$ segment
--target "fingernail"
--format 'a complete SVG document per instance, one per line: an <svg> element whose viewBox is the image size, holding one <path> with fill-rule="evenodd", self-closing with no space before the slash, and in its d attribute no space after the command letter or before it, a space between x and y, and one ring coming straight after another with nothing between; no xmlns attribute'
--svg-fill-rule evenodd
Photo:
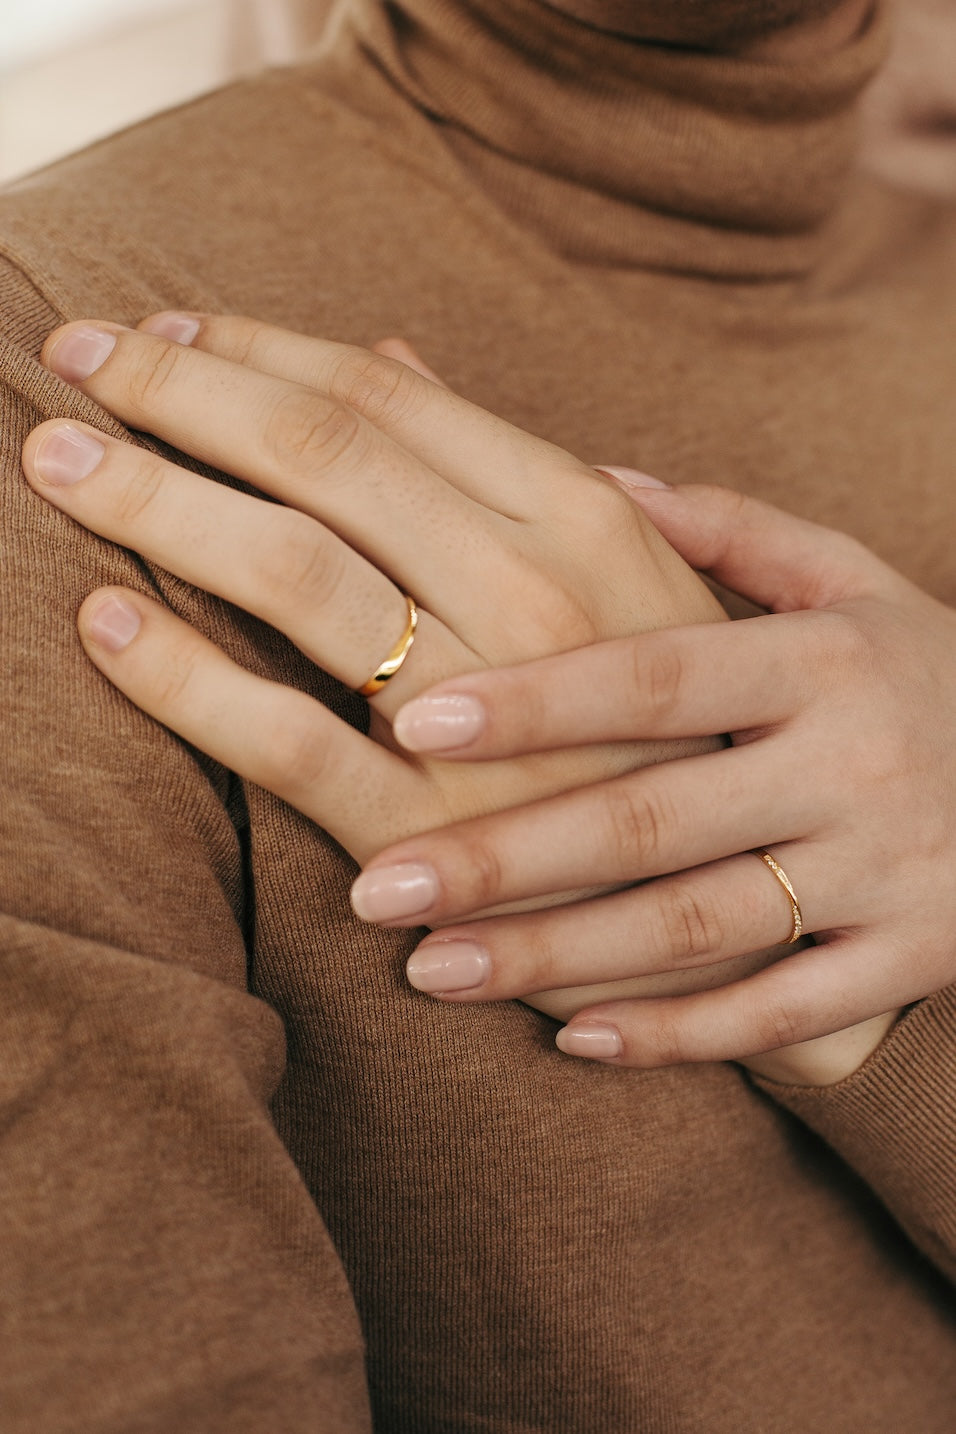
<svg viewBox="0 0 956 1434"><path fill-rule="evenodd" d="M112 652L119 652L126 648L140 630L141 618L136 609L118 597L110 595L93 610L88 622L88 634L98 645Z"/></svg>
<svg viewBox="0 0 956 1434"><path fill-rule="evenodd" d="M167 312L150 317L139 326L141 331L160 336L186 346L190 345L198 334L201 323L200 319L188 314Z"/></svg>
<svg viewBox="0 0 956 1434"><path fill-rule="evenodd" d="M37 476L45 483L60 486L73 484L88 476L101 461L105 453L105 445L91 434L68 424L64 424L50 430L41 442L34 458L34 468Z"/></svg>
<svg viewBox="0 0 956 1434"><path fill-rule="evenodd" d="M365 921L386 922L422 914L434 905L439 895L439 884L435 870L424 864L411 862L371 870L361 874L353 885L351 895L352 905L356 915Z"/></svg>
<svg viewBox="0 0 956 1434"><path fill-rule="evenodd" d="M453 750L467 745L478 737L484 728L486 720L485 709L477 698L461 694L417 698L403 706L396 716L393 726L394 734L403 747L411 751L426 751Z"/></svg>
<svg viewBox="0 0 956 1434"><path fill-rule="evenodd" d="M47 366L69 382L78 382L86 379L99 369L115 348L116 335L108 331L90 326L83 326L70 330L58 340L47 358Z"/></svg>
<svg viewBox="0 0 956 1434"><path fill-rule="evenodd" d="M449 940L431 943L418 949L406 963L406 974L410 984L417 990L431 994L442 994L470 990L482 984L490 973L491 965L489 956L482 948L471 942Z"/></svg>
<svg viewBox="0 0 956 1434"><path fill-rule="evenodd" d="M610 477L616 482L627 488L649 488L668 489L673 486L661 480L634 469L624 467L600 465L594 465L598 471Z"/></svg>
<svg viewBox="0 0 956 1434"><path fill-rule="evenodd" d="M556 1044L561 1051L570 1055L598 1060L614 1058L622 1054L623 1044L620 1032L612 1026L595 1022L588 1022L573 1026L566 1026L557 1033Z"/></svg>

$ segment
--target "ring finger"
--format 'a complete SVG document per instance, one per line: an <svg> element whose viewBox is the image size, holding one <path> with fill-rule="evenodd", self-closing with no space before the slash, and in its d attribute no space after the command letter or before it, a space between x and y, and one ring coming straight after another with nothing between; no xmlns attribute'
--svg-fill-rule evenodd
<svg viewBox="0 0 956 1434"><path fill-rule="evenodd" d="M210 481L142 449L112 439L79 423L51 420L30 434L22 458L27 479L46 499L104 537L135 550L176 575L247 610L285 633L307 656L349 686L359 689L394 645L407 620L406 600L393 583L368 561L320 523L301 512L273 504ZM387 712L405 696L450 668L475 665L464 646L436 618L421 613L421 637L400 676L384 690L379 703Z"/></svg>
<svg viewBox="0 0 956 1434"><path fill-rule="evenodd" d="M491 1000L530 996L534 1004L563 1019L593 1002L677 994L728 983L792 951L793 911L784 890L760 865L752 852L731 857L589 901L523 914L488 918L475 924L438 930L423 941L408 962L407 973L412 986L429 994L464 1000ZM802 914L808 929L826 929L837 917L827 898L825 853L805 841L774 849L786 858L814 900Z"/></svg>

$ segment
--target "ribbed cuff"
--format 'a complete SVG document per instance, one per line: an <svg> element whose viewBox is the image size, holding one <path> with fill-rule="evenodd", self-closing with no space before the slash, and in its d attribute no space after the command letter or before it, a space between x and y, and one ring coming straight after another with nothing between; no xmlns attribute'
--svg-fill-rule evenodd
<svg viewBox="0 0 956 1434"><path fill-rule="evenodd" d="M792 1087L754 1077L757 1086L823 1138L863 1179L927 1256L952 1278L956 1278L956 987L949 987L916 1005L898 1024L863 1066L851 1076L831 1087Z"/></svg>

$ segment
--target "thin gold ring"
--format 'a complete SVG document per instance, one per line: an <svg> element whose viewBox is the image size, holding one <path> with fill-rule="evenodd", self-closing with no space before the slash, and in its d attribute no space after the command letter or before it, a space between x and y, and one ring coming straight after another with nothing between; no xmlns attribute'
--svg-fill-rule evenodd
<svg viewBox="0 0 956 1434"><path fill-rule="evenodd" d="M783 869L769 851L762 849L755 849L751 853L763 861L768 867L786 892L791 905L792 927L791 933L784 944L793 944L799 939L803 931L803 919L800 905L791 882Z"/></svg>
<svg viewBox="0 0 956 1434"><path fill-rule="evenodd" d="M418 621L418 612L416 604L410 595L404 594L407 607L407 623L400 639L376 669L373 674L357 691L360 696L369 697L380 691L401 668L413 644Z"/></svg>

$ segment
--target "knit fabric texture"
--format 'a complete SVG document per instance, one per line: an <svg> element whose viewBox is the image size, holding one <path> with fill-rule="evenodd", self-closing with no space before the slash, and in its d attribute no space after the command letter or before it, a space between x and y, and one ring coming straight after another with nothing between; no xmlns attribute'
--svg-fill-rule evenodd
<svg viewBox="0 0 956 1434"><path fill-rule="evenodd" d="M365 708L261 624L81 528L34 496L20 474L20 446L39 420L69 414L124 437L117 421L39 366L42 339L63 319L132 322L163 308L245 313L309 334L365 344L400 333L461 393L590 461L634 465L671 482L718 481L854 534L940 599L956 602L952 538L956 516L956 214L941 205L884 189L856 172L856 103L886 48L884 13L822 61L781 64L623 35L540 0L347 0L309 62L248 80L129 130L13 187L0 202L0 625L3 648L0 1003L1 1425L5 1434L358 1434L371 1428L398 1434L951 1434L956 1406L956 996L948 990L914 1007L860 1072L833 1089L806 1091L754 1083L732 1064L630 1072L569 1059L554 1049L554 1023L518 1003L455 1008L411 992L401 970L418 934L362 927L349 912L352 864L332 840L283 803L204 758L126 702L88 663L75 637L75 610L94 586L118 582L158 596L250 670L305 690L357 725Z"/></svg>

